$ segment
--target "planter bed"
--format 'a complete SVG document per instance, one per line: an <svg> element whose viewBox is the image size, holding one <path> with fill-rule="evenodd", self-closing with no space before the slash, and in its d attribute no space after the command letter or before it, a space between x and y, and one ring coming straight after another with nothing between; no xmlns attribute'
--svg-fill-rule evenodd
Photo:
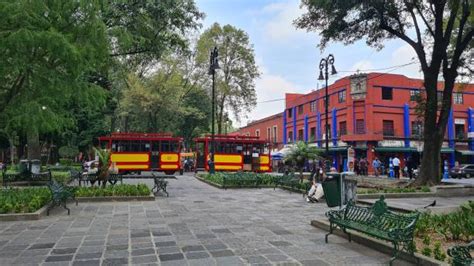
<svg viewBox="0 0 474 266"><path fill-rule="evenodd" d="M35 220L39 220L41 217L46 215L47 207L48 209L49 204L46 204L38 210L34 212L26 213L12 213L0 214L0 221L18 221Z"/></svg>
<svg viewBox="0 0 474 266"><path fill-rule="evenodd" d="M108 196L88 197L76 197L79 203L80 202L98 202L119 201L153 201L155 200L155 196L153 193L149 193L151 194L147 196Z"/></svg>

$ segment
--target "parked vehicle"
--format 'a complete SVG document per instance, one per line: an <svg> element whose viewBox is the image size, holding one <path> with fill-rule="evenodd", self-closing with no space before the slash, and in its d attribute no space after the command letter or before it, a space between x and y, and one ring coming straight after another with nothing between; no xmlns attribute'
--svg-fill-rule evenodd
<svg viewBox="0 0 474 266"><path fill-rule="evenodd" d="M474 177L474 164L467 164L459 167L455 167L451 169L450 174L451 177L454 178L467 178Z"/></svg>

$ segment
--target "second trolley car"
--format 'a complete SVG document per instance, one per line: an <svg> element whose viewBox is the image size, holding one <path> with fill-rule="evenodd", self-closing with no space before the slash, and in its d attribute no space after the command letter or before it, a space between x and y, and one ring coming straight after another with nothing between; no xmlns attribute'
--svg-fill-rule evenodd
<svg viewBox="0 0 474 266"><path fill-rule="evenodd" d="M243 171L266 172L271 172L270 150L269 143L254 136L239 136L215 135L215 146L214 163L216 171ZM209 170L208 161L210 156L211 146L211 136L204 137L195 139L196 145L196 155L195 170Z"/></svg>
<svg viewBox="0 0 474 266"><path fill-rule="evenodd" d="M116 163L117 167L121 173L148 171L162 171L170 175L182 170L180 154L182 146L183 139L179 137L174 137L169 133L113 133L108 136L99 137L99 141L101 146L111 150L111 161Z"/></svg>

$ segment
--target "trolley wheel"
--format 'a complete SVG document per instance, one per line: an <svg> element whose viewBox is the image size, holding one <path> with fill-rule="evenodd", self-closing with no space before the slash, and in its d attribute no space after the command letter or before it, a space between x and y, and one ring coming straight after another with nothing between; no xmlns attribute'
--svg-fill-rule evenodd
<svg viewBox="0 0 474 266"><path fill-rule="evenodd" d="M180 169L180 173L179 171L180 175L183 175L184 171L183 169Z"/></svg>
<svg viewBox="0 0 474 266"><path fill-rule="evenodd" d="M167 175L172 175L176 172L174 171L165 171L163 172Z"/></svg>

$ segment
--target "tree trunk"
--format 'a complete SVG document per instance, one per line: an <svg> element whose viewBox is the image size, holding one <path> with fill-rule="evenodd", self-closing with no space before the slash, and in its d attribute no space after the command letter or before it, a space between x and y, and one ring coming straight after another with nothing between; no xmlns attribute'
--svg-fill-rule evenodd
<svg viewBox="0 0 474 266"><path fill-rule="evenodd" d="M9 139L10 147L10 159L13 166L17 161L16 150L15 143L13 139L15 137L11 136L7 139Z"/></svg>
<svg viewBox="0 0 474 266"><path fill-rule="evenodd" d="M437 91L437 74L426 71L424 74L424 83L427 95L425 112L424 117L424 142L420 175L415 182L414 185L431 185L439 183L440 163L440 155L442 143L443 143L445 128L438 128L437 125L438 112Z"/></svg>
<svg viewBox="0 0 474 266"><path fill-rule="evenodd" d="M31 130L27 132L27 141L28 148L27 150L28 154L27 158L30 160L35 159L41 160L41 147L39 139L39 134L37 130L35 129L31 129Z"/></svg>

